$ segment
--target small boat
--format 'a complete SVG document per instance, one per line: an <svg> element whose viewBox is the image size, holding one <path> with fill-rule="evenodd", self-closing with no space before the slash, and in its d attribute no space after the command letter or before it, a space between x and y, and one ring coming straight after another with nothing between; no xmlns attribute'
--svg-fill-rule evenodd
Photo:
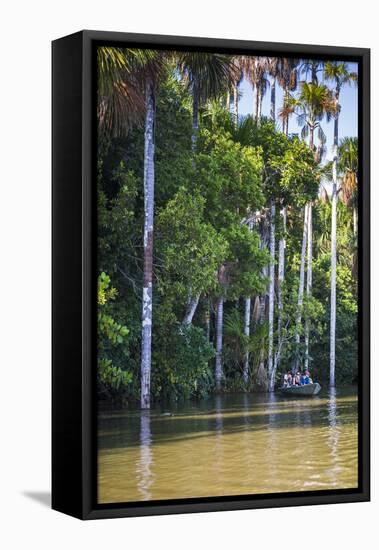
<svg viewBox="0 0 379 550"><path fill-rule="evenodd" d="M286 395L301 396L312 396L316 395L320 392L321 388L320 384L316 382L316 383L302 385L300 386L293 386L283 387L279 390Z"/></svg>

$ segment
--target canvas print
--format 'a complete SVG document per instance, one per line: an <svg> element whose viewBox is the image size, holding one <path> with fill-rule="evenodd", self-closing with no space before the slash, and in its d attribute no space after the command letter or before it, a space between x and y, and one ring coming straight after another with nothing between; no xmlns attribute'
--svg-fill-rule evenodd
<svg viewBox="0 0 379 550"><path fill-rule="evenodd" d="M180 51L100 45L97 51L97 500L101 504L289 493L358 488L358 196L358 64L347 60L243 55L213 51Z"/></svg>

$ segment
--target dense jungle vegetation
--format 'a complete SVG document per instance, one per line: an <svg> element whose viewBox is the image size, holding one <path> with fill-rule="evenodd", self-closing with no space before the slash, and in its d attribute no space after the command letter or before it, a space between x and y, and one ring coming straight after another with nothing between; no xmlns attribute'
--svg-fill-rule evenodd
<svg viewBox="0 0 379 550"><path fill-rule="evenodd" d="M98 177L98 394L102 398L139 402L147 409L152 401L205 396L214 391L274 391L285 370L310 368L313 378L330 385L355 382L357 375L357 223L358 145L356 136L338 138L338 121L345 115L338 98L342 87L356 82L356 76L347 63L197 53L144 51L103 47L98 50ZM255 94L250 114L238 114L243 82L249 83ZM330 119L334 124L334 142L328 145L322 125ZM288 122L294 117L299 124L299 134L289 133ZM264 94L270 94L270 113L261 112ZM333 160L325 161L326 146L331 146ZM284 101L278 105L278 89Z"/></svg>

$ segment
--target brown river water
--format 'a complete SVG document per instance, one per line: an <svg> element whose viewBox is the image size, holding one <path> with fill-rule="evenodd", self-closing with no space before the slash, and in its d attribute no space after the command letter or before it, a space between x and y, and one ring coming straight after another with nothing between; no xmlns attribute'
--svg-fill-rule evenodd
<svg viewBox="0 0 379 550"><path fill-rule="evenodd" d="M323 391L317 396L309 398L284 397L279 394L243 394L221 395L198 401L190 401L171 406L153 408L149 413L136 410L100 411L98 427L98 503L107 503L233 495L348 488L358 487L358 468L357 392L355 387Z"/></svg>

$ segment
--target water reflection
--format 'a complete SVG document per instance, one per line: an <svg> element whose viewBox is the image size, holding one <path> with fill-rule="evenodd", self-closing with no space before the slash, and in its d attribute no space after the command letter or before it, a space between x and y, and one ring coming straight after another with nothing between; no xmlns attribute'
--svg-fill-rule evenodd
<svg viewBox="0 0 379 550"><path fill-rule="evenodd" d="M138 485L138 489L143 500L151 500L151 495L150 488L152 484L152 475L151 466L153 461L152 448L151 442L152 443L150 423L150 411L141 411L140 430L140 458L137 465Z"/></svg>
<svg viewBox="0 0 379 550"><path fill-rule="evenodd" d="M249 494L342 487L355 487L357 483L357 397L354 387L323 392L315 398L291 398L275 394L254 394L220 395L200 401L183 403L163 409L159 407L143 412L137 410L103 411L99 417L99 502L108 502L241 494Z"/></svg>

